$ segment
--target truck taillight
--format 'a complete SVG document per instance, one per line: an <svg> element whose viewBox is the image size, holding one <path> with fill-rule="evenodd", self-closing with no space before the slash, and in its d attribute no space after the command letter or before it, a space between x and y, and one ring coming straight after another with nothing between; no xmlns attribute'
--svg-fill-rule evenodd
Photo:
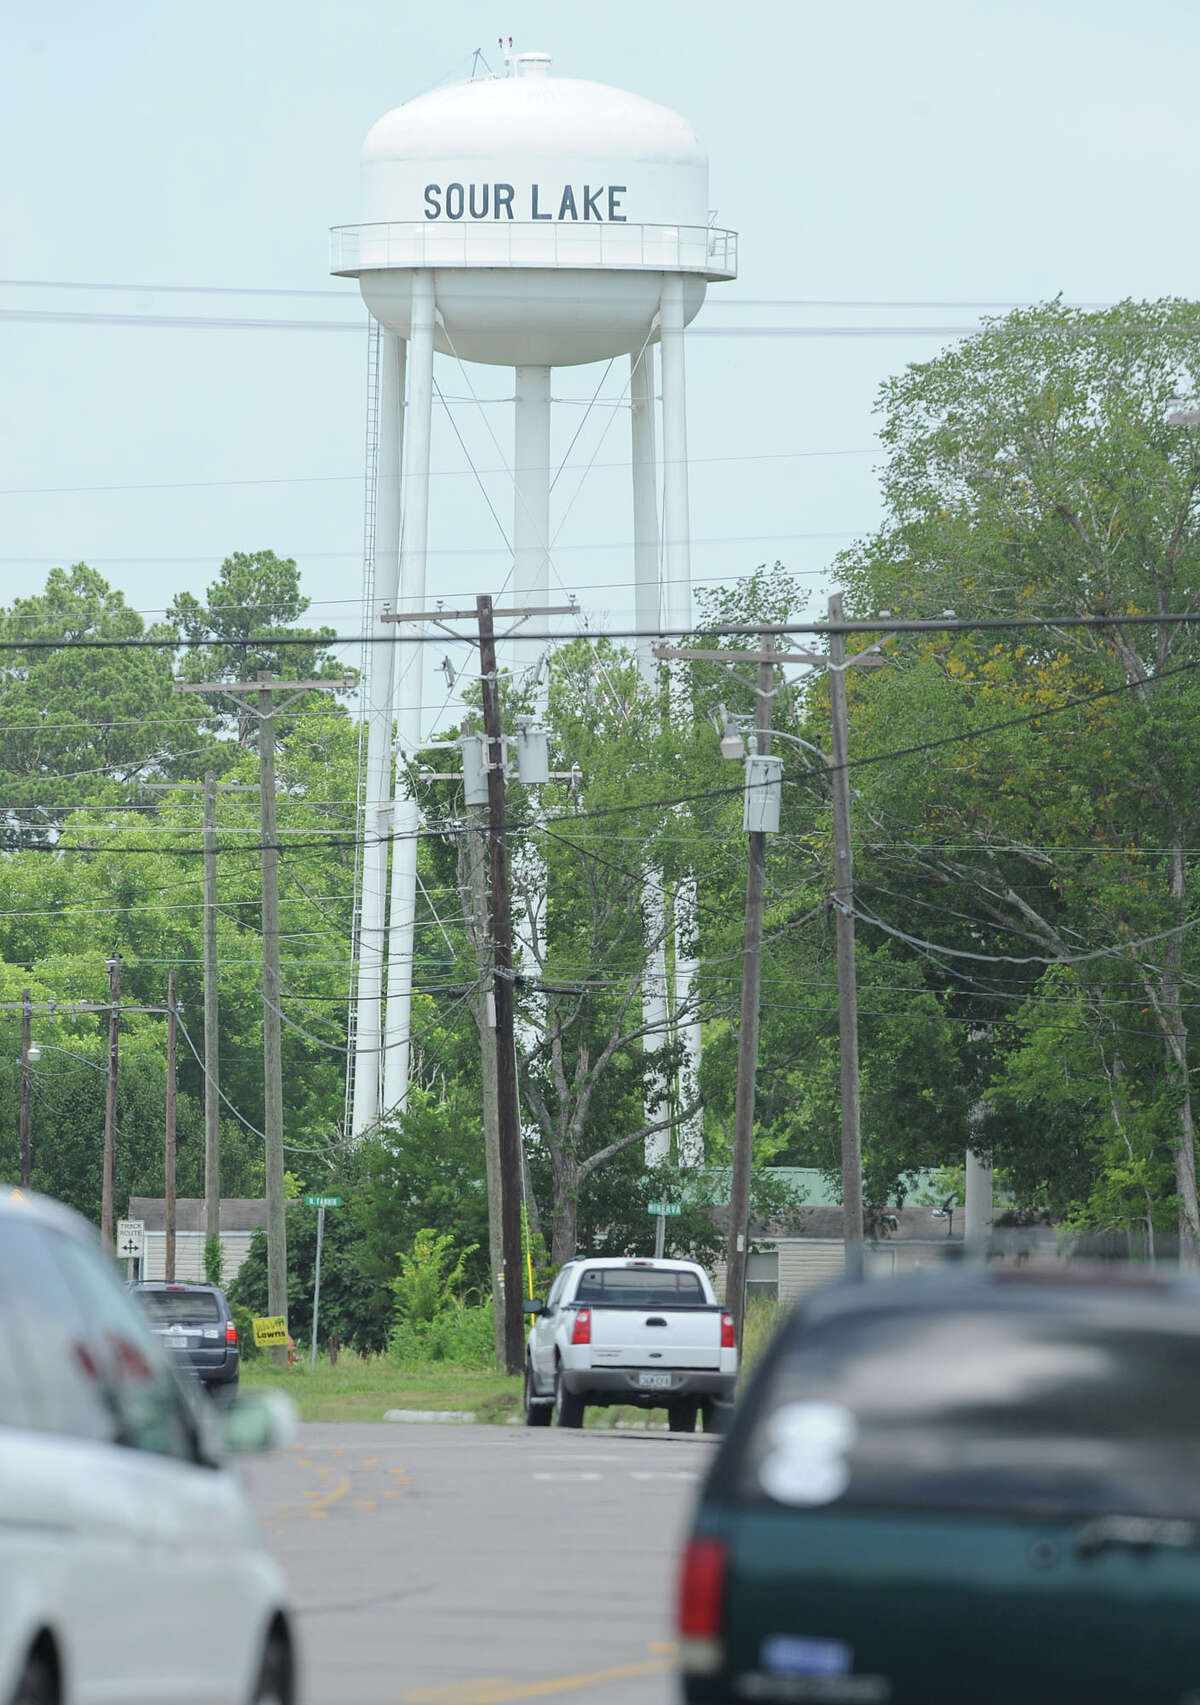
<svg viewBox="0 0 1200 1705"><path fill-rule="evenodd" d="M725 1546L714 1538L693 1538L686 1548L680 1573L677 1606L677 1625L681 1667L687 1672L704 1674L719 1668L722 1660L722 1636L727 1556Z"/></svg>
<svg viewBox="0 0 1200 1705"><path fill-rule="evenodd" d="M736 1344L733 1318L730 1312L723 1312L721 1316L721 1337L720 1341L722 1349L736 1349Z"/></svg>
<svg viewBox="0 0 1200 1705"><path fill-rule="evenodd" d="M225 1338L228 1345L237 1345L238 1340L236 1327L233 1320L227 1320Z"/></svg>
<svg viewBox="0 0 1200 1705"><path fill-rule="evenodd" d="M572 1331L571 1345L588 1345L591 1341L591 1315L590 1308L581 1308L576 1312Z"/></svg>

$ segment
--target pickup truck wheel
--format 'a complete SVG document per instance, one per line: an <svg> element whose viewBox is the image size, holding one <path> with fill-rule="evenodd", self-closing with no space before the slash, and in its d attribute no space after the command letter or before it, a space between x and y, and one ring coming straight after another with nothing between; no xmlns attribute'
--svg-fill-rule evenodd
<svg viewBox="0 0 1200 1705"><path fill-rule="evenodd" d="M696 1398L681 1400L667 1406L668 1423L670 1432L695 1433L697 1418L700 1404Z"/></svg>
<svg viewBox="0 0 1200 1705"><path fill-rule="evenodd" d="M702 1429L705 1433L714 1434L724 1431L726 1410L713 1397L704 1397L700 1404L700 1420Z"/></svg>
<svg viewBox="0 0 1200 1705"><path fill-rule="evenodd" d="M48 1668L38 1658L31 1658L27 1664L18 1683L17 1690L12 1697L11 1705L53 1705L58 1695L53 1676Z"/></svg>
<svg viewBox="0 0 1200 1705"><path fill-rule="evenodd" d="M548 1427L552 1418L552 1405L546 1402L537 1402L533 1401L534 1385L531 1366L528 1360L525 1367L523 1400L525 1424L531 1427Z"/></svg>
<svg viewBox="0 0 1200 1705"><path fill-rule="evenodd" d="M561 1366L559 1366L556 1376L554 1411L557 1427L581 1428L583 1424L585 1407L584 1399L571 1393L565 1387Z"/></svg>

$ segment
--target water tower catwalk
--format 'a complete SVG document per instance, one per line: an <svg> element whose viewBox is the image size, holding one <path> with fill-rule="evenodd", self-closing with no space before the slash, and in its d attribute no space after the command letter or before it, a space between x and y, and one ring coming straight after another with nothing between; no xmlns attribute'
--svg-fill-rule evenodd
<svg viewBox="0 0 1200 1705"><path fill-rule="evenodd" d="M736 276L736 238L710 226L707 156L687 120L650 100L597 83L551 76L549 56L530 52L510 58L508 76L478 78L434 91L386 114L370 131L363 151L364 223L334 230L331 271L358 279L364 301L380 327L378 466L370 585L374 632L390 639L398 631L384 617L425 608L435 351L461 361L515 369L512 598L515 605L545 605L550 594L550 370L628 355L636 625L645 635L689 630L691 606L684 330L702 306L708 282ZM371 650L367 695L368 746L351 1130L361 1135L405 1102L408 1078L419 806L392 748L411 755L422 746L423 646L376 644ZM656 458L654 349L661 348L662 536ZM662 965L648 967L646 1002L666 1002ZM653 677L650 636L637 647L643 674ZM690 984L695 968L676 955L676 986Z"/></svg>

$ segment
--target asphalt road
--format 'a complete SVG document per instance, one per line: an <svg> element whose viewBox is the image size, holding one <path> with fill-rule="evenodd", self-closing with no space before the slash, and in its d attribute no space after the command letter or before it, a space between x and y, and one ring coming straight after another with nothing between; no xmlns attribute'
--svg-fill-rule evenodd
<svg viewBox="0 0 1200 1705"><path fill-rule="evenodd" d="M301 1645L304 1705L485 1705L561 1697L585 1705L667 1705L677 1697L671 1666L672 1596L677 1553L697 1484L713 1449L712 1439L635 1433L449 1425L309 1423L289 1451L253 1462L246 1474L266 1539L288 1571Z"/></svg>

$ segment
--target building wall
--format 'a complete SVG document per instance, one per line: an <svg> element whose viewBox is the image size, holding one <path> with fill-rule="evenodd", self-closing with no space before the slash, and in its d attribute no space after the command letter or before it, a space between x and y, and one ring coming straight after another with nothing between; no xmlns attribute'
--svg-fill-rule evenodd
<svg viewBox="0 0 1200 1705"><path fill-rule="evenodd" d="M205 1282L204 1259L205 1235L201 1232L177 1231L175 1243L175 1278L181 1282ZM227 1289L237 1274L249 1251L254 1231L227 1231L221 1233L223 1287ZM144 1279L165 1279L165 1231L148 1230L144 1233L143 1252L140 1276Z"/></svg>

